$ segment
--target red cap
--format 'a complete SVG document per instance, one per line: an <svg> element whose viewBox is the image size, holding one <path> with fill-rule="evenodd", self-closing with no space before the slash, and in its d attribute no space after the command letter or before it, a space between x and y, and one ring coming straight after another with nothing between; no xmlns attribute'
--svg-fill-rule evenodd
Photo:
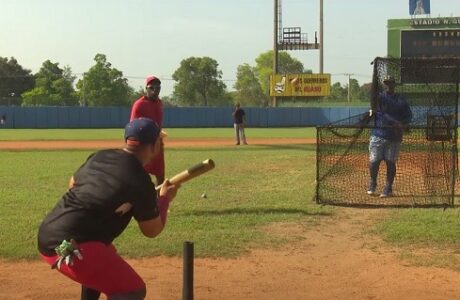
<svg viewBox="0 0 460 300"><path fill-rule="evenodd" d="M161 83L160 79L152 75L149 75L145 80L145 86L146 86L153 81L155 81L155 80L159 82L161 85Z"/></svg>

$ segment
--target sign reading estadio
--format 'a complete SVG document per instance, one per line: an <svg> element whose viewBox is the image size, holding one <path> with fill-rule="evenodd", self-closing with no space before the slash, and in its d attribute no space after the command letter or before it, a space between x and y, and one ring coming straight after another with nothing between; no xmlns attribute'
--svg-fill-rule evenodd
<svg viewBox="0 0 460 300"><path fill-rule="evenodd" d="M277 74L270 76L270 96L309 96L330 96L331 78L330 74Z"/></svg>

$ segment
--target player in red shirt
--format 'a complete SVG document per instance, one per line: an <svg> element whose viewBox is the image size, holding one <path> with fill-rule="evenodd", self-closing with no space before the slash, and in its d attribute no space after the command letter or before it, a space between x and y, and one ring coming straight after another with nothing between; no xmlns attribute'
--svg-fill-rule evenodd
<svg viewBox="0 0 460 300"><path fill-rule="evenodd" d="M150 74L145 81L145 95L135 101L132 107L131 112L130 120L142 117L146 117L156 122L160 129L162 128L163 116L163 104L159 96L161 89L161 83L160 79ZM165 175L164 147L162 143L161 150L155 158L151 162L144 166L145 170L156 177L157 185L161 184L164 181Z"/></svg>

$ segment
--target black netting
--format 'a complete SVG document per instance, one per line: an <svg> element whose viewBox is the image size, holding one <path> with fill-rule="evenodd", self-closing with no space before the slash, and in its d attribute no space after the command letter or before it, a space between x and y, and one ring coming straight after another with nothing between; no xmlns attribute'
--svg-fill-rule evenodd
<svg viewBox="0 0 460 300"><path fill-rule="evenodd" d="M403 95L411 106L413 119L404 135L397 167L397 173L393 186L394 197L382 198L367 195L366 191L369 185L368 148L370 133L374 125L374 119L365 114L355 116L324 126L317 127L317 180L316 199L318 203L342 205L365 205L424 206L453 205L458 168L457 163L457 131L460 72L460 59L399 59L375 58L374 65L373 85L370 107L375 109L377 96L383 89L383 78L390 75L394 77L397 83L396 92ZM382 161L378 178L378 191L385 185L386 165Z"/></svg>

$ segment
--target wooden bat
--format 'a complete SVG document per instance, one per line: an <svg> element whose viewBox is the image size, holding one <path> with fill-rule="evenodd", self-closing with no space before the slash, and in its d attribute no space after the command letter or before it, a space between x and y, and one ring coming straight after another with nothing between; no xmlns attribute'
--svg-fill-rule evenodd
<svg viewBox="0 0 460 300"><path fill-rule="evenodd" d="M215 167L215 162L211 159L207 159L175 175L171 178L169 180L171 184L181 184L185 182L203 174L211 170ZM157 192L161 189L162 185L160 185L156 187Z"/></svg>

